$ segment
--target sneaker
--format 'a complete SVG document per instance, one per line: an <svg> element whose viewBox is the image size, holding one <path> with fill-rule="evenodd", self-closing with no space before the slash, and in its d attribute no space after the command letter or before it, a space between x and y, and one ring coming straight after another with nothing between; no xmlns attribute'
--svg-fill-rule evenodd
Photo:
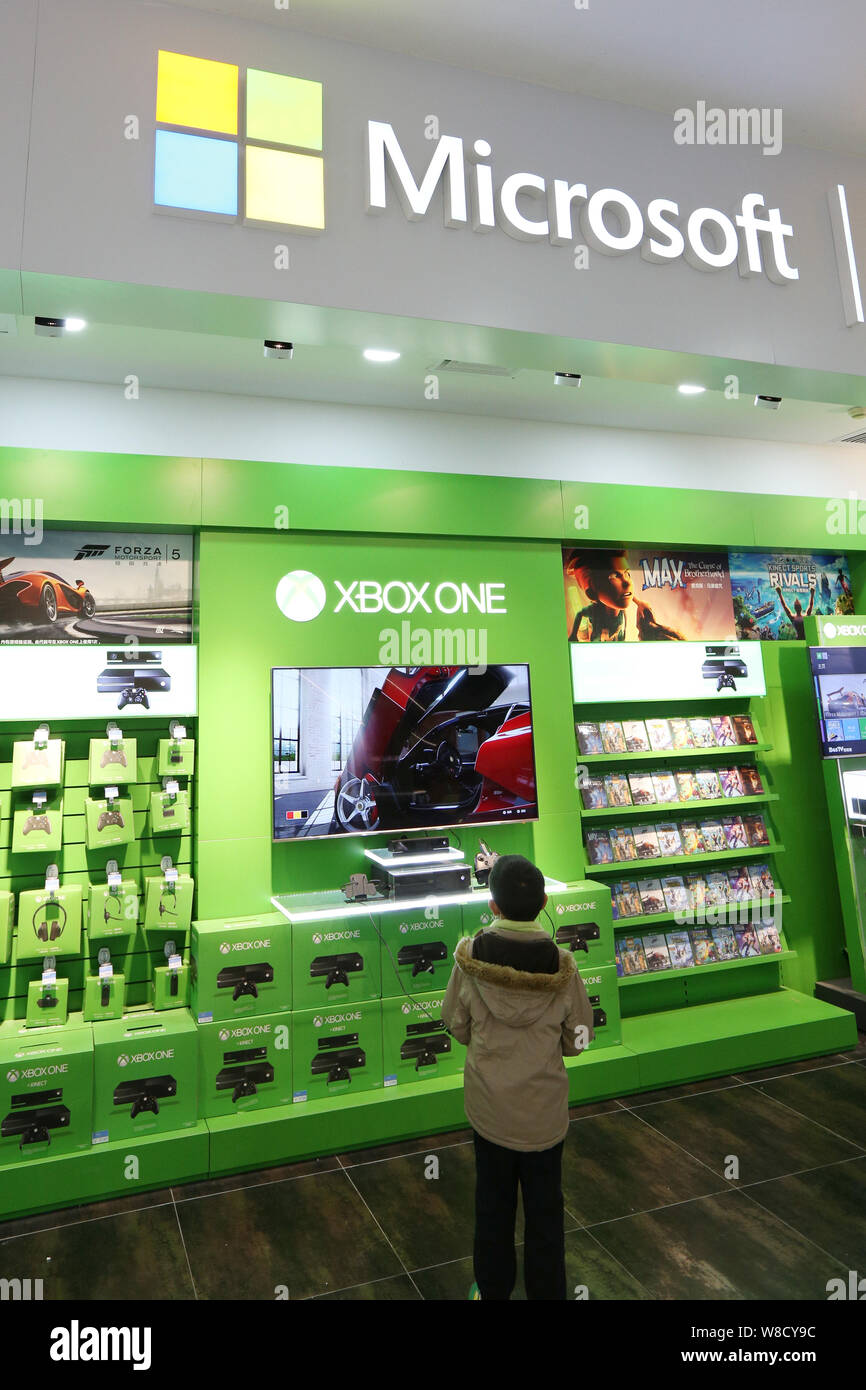
<svg viewBox="0 0 866 1390"><path fill-rule="evenodd" d="M473 1282L467 1297L469 1301L481 1301L481 1297L479 1288L477 1282Z"/></svg>

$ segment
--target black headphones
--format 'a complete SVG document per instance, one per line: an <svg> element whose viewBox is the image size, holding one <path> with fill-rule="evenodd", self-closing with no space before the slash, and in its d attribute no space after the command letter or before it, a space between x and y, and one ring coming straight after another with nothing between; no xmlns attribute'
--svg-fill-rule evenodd
<svg viewBox="0 0 866 1390"><path fill-rule="evenodd" d="M177 917L177 892L175 887L162 886L158 910L160 917L167 915ZM164 906L163 898L170 898L173 905L171 908Z"/></svg>
<svg viewBox="0 0 866 1390"><path fill-rule="evenodd" d="M35 910L32 920L33 929L38 939L44 942L57 940L61 935L65 927L67 919L67 913L63 904L55 900L50 900ZM60 916L49 924L48 907L57 907Z"/></svg>

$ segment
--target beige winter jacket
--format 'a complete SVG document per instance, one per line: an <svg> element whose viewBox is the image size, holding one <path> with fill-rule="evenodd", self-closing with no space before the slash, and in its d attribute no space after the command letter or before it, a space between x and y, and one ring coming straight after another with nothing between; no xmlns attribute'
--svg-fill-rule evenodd
<svg viewBox="0 0 866 1390"><path fill-rule="evenodd" d="M562 1141L568 1129L568 1079L562 1057L578 1055L593 1038L593 1011L572 954L559 949L560 966L556 974L537 974L473 959L471 938L463 938L455 950L455 964L443 1004L442 1017L451 1034L467 1047L464 1074L464 1106L471 1125L481 1136L502 1147L518 1150L544 1150ZM515 941L550 937L541 929L528 935L524 923L509 931L506 919L500 919L493 930Z"/></svg>

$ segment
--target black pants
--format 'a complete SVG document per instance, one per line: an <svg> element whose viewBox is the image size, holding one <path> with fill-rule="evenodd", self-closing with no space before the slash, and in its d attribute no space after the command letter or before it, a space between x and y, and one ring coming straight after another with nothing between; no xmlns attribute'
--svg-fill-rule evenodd
<svg viewBox="0 0 866 1390"><path fill-rule="evenodd" d="M524 1274L527 1297L531 1300L566 1300L564 1232L564 1207L561 1186L562 1142L543 1151L515 1151L493 1144L474 1131L476 1166L476 1214L474 1252L474 1270L482 1301L510 1299L516 1279L515 1230L518 1184L522 1192L525 1220Z"/></svg>

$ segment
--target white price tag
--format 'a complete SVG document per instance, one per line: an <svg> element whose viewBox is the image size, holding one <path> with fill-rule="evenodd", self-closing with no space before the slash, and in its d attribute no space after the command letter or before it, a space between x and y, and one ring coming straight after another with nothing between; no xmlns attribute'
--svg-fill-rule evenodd
<svg viewBox="0 0 866 1390"><path fill-rule="evenodd" d="M119 797L119 788L116 786L105 786L105 796L107 800L111 801Z"/></svg>
<svg viewBox="0 0 866 1390"><path fill-rule="evenodd" d="M45 882L45 890L50 894L56 893L59 889L60 885L59 878L54 876L48 877L47 875Z"/></svg>
<svg viewBox="0 0 866 1390"><path fill-rule="evenodd" d="M44 970L42 974L41 980L42 986L51 986L56 984L57 977L55 968L48 970Z"/></svg>
<svg viewBox="0 0 866 1390"><path fill-rule="evenodd" d="M176 973L180 971L182 967L182 960L179 954L169 956L167 964L169 971Z"/></svg>
<svg viewBox="0 0 866 1390"><path fill-rule="evenodd" d="M40 807L46 803L47 799L47 793L44 791L33 792L32 801L35 806Z"/></svg>
<svg viewBox="0 0 866 1390"><path fill-rule="evenodd" d="M178 871L175 867L164 870L164 880L166 884L175 884L178 878Z"/></svg>
<svg viewBox="0 0 866 1390"><path fill-rule="evenodd" d="M99 980L109 980L113 978L113 966L110 962L99 965Z"/></svg>
<svg viewBox="0 0 866 1390"><path fill-rule="evenodd" d="M110 889L119 889L122 883L122 877L119 871L108 872L107 879L107 884Z"/></svg>
<svg viewBox="0 0 866 1390"><path fill-rule="evenodd" d="M164 783L164 791L171 795L177 795L179 791L179 782L175 779L167 778Z"/></svg>

